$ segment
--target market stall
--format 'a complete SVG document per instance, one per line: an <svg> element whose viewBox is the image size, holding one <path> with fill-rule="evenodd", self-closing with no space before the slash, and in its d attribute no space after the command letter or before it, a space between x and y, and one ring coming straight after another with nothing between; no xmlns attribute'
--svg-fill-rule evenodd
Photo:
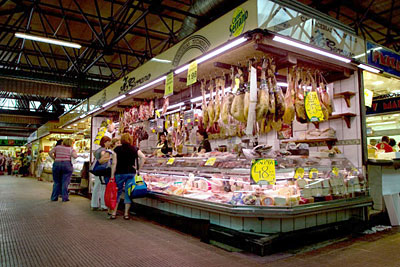
<svg viewBox="0 0 400 267"><path fill-rule="evenodd" d="M363 81L365 93L366 119L366 132L368 139L368 174L370 182L370 192L373 199L373 208L375 213L388 212L392 225L400 225L400 213L399 184L400 172L398 162L400 158L399 148L400 138L400 104L400 78L400 73L397 66L400 59L400 55L386 48L367 41L367 49L366 58L368 63L378 69L375 73L363 72Z"/></svg>
<svg viewBox="0 0 400 267"><path fill-rule="evenodd" d="M181 48L191 46L188 38L158 57L175 64L160 64L156 69L151 61L89 100L88 116L102 116L117 124L116 133L129 132L140 149L149 153L142 173L151 191L149 197L135 200L137 204L192 218L205 219L216 225L232 229L264 233L287 232L349 220L354 217L366 220L366 207L370 205L363 152L362 121L358 64L347 58L363 51L363 41L336 28L338 43L346 44L335 52L327 52L330 48L303 38L294 31L289 34L277 26L280 22L260 15L266 10L276 9L279 5L270 1L249 1L194 34L207 47L201 55L194 53L189 56ZM312 37L322 24L306 16L291 28L298 27L307 32L310 27ZM156 157L158 133L166 133L172 152ZM212 152L199 153L197 132L206 132ZM214 30L230 28L230 36L222 32L217 38ZM207 38L220 41L207 44ZM282 34L270 32L273 27Z"/></svg>

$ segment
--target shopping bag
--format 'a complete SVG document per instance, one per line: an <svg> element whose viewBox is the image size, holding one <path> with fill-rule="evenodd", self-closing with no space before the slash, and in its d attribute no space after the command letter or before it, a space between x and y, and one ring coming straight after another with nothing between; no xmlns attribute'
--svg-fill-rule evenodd
<svg viewBox="0 0 400 267"><path fill-rule="evenodd" d="M128 194L131 200L132 199L141 198L146 196L148 191L147 186L147 185L141 176L137 174L130 182L126 185L128 190Z"/></svg>
<svg viewBox="0 0 400 267"><path fill-rule="evenodd" d="M111 175L111 163L110 161L103 164L100 164L98 160L96 159L94 163L92 165L89 171L91 173L96 176L110 177Z"/></svg>
<svg viewBox="0 0 400 267"><path fill-rule="evenodd" d="M118 190L116 182L114 177L113 177L111 178L110 178L109 182L106 187L104 199L105 199L105 205L112 210L113 210L116 208L117 204L117 198Z"/></svg>

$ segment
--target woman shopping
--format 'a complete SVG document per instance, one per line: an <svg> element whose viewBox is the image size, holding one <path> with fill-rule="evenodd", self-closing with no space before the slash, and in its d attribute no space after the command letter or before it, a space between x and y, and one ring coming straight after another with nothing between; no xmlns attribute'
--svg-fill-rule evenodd
<svg viewBox="0 0 400 267"><path fill-rule="evenodd" d="M73 171L73 166L70 158L77 158L78 156L76 152L72 147L73 143L72 139L65 139L62 144L53 148L49 153L49 155L54 161L52 170L53 174L53 189L51 197L51 201L58 201L58 197L61 193L63 202L69 201L68 188L71 178Z"/></svg>
<svg viewBox="0 0 400 267"><path fill-rule="evenodd" d="M118 188L117 203L119 203L120 198L124 185L134 179L136 172L135 166L136 162L140 161L139 165L142 166L144 162L145 157L143 153L136 147L132 145L132 137L128 133L124 133L121 137L121 146L117 146L114 150L117 156L117 163L116 167L115 174L116 183ZM125 205L124 217L125 221L130 219L129 214L129 210L131 206L131 201L126 188L125 193L124 201ZM112 212L110 219L116 219L117 206Z"/></svg>
<svg viewBox="0 0 400 267"><path fill-rule="evenodd" d="M95 175L94 184L92 191L91 208L92 211L99 210L106 210L107 208L105 205L104 196L106 184L107 184L110 177L100 176ZM110 169L111 167L111 152L106 150L110 148L111 142L111 138L107 136L103 136L100 141L100 147L94 153L95 160L100 164L104 164L110 161Z"/></svg>

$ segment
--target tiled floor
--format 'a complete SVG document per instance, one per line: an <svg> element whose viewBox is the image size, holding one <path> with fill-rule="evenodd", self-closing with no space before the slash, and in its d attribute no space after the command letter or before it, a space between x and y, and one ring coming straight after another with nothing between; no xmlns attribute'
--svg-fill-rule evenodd
<svg viewBox="0 0 400 267"><path fill-rule="evenodd" d="M399 250L400 234L397 228L385 233L371 235L334 244L312 251L295 255L284 253L263 257L241 253L231 253L201 242L196 238L156 224L141 218L134 218L128 222L119 217L114 221L108 220L105 212L91 212L89 206L89 200L78 196L71 196L71 201L66 203L49 201L52 183L39 182L34 179L0 176L0 266L208 266L327 266L337 266L344 264L351 266L400 266L400 255Z"/></svg>

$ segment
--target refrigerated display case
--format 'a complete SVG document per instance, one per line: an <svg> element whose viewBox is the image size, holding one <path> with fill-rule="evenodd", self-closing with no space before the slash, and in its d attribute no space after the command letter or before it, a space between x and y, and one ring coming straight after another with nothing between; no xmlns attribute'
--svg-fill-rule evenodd
<svg viewBox="0 0 400 267"><path fill-rule="evenodd" d="M195 218L210 219L211 223L238 230L246 230L267 233L291 231L346 220L353 216L365 216L365 207L369 205L370 201L367 190L367 181L348 159L341 155L336 155L332 157L291 156L267 158L275 163L275 178L268 181L255 181L254 172L262 170L255 170L258 158L253 160L228 153L222 153L217 157L207 156L200 158L148 158L140 173L148 184L151 197L135 200L136 203L141 204L184 216Z"/></svg>

